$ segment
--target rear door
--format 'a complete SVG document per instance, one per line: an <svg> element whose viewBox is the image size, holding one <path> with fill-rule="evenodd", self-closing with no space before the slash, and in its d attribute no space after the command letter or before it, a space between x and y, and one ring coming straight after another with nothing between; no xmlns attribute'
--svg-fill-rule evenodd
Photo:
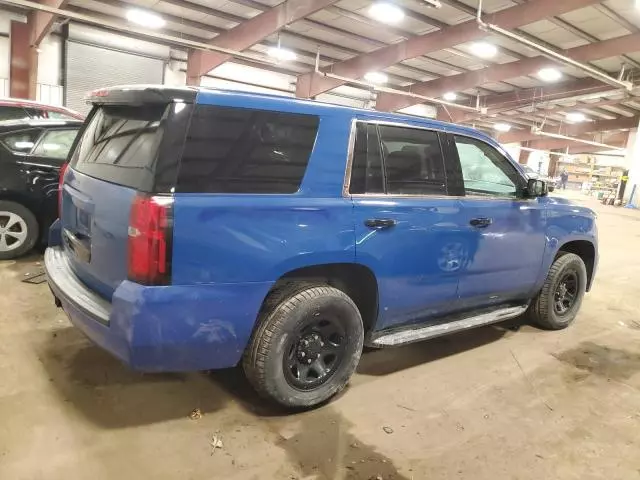
<svg viewBox="0 0 640 480"><path fill-rule="evenodd" d="M178 162L191 109L183 103L171 103L167 101L139 104L133 95L129 104L125 95L122 103L107 103L94 106L72 155L63 185L61 222L63 245L74 271L85 284L109 300L114 291L127 276L127 252L129 219L132 202L138 192L171 193L175 183Z"/></svg>
<svg viewBox="0 0 640 480"><path fill-rule="evenodd" d="M466 308L478 308L512 301L525 300L530 297L540 270L545 246L545 228L546 218L544 206L537 198L525 198L524 192L526 181L506 155L490 144L479 139L460 135L450 135L449 140L449 159L452 164L460 163L464 186L465 196L461 203L461 212L457 219L457 228L464 232L475 246L473 255L461 273L458 290L461 305Z"/></svg>
<svg viewBox="0 0 640 480"><path fill-rule="evenodd" d="M378 329L416 322L448 313L457 309L457 288L460 269L464 267L468 232L457 229L453 219L460 213L459 201L451 196L447 184L448 173L445 166L439 132L416 127L356 122L354 151L348 192L352 197L354 205L356 260L370 268L375 273L379 288L379 310Z"/></svg>

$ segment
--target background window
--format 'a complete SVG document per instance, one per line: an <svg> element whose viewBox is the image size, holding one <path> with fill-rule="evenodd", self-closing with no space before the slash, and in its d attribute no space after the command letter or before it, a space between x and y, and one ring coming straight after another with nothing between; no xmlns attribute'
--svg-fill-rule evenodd
<svg viewBox="0 0 640 480"><path fill-rule="evenodd" d="M359 121L356 125L356 135L353 158L350 187L349 192L353 194L372 193L384 193L384 181L382 173L382 162L380 152L380 145L375 125L368 125Z"/></svg>
<svg viewBox="0 0 640 480"><path fill-rule="evenodd" d="M319 125L319 117L311 115L227 107L199 105L195 110L187 137L178 180L178 189L183 192L236 193L295 193L299 188L313 149Z"/></svg>
<svg viewBox="0 0 640 480"><path fill-rule="evenodd" d="M22 107L4 106L0 106L0 121L11 120L19 120L29 118L27 113Z"/></svg>
<svg viewBox="0 0 640 480"><path fill-rule="evenodd" d="M13 152L30 153L34 146L41 132L41 129L31 129L27 130L24 130L3 135L0 140L3 144Z"/></svg>
<svg viewBox="0 0 640 480"><path fill-rule="evenodd" d="M517 190L517 173L509 161L494 148L483 142L467 137L455 136L456 145L460 160L465 189L469 193L475 193L499 196L516 196Z"/></svg>
<svg viewBox="0 0 640 480"><path fill-rule="evenodd" d="M52 130L45 133L33 152L33 155L62 159L66 159L76 136L79 130Z"/></svg>
<svg viewBox="0 0 640 480"><path fill-rule="evenodd" d="M412 128L389 126L379 126L383 154L384 153L387 188L387 194L421 194L446 195L446 184L444 164L444 160L437 132Z"/></svg>

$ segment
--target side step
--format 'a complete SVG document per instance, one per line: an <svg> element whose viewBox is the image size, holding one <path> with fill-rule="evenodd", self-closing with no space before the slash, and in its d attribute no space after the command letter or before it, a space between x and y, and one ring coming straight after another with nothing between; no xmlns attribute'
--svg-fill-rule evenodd
<svg viewBox="0 0 640 480"><path fill-rule="evenodd" d="M499 322L514 318L525 313L528 307L528 305L513 306L502 308L485 313L449 322L426 326L415 326L411 328L384 333L371 341L370 345L374 347L388 347L401 345L434 338L437 337Z"/></svg>

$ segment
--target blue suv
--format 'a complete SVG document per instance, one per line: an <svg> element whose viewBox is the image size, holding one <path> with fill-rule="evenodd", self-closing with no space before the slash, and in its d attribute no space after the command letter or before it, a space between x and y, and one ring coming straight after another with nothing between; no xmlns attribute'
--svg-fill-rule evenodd
<svg viewBox="0 0 640 480"><path fill-rule="evenodd" d="M261 395L291 408L309 407L325 401L344 388L356 368L364 345L375 348L397 346L524 315L545 329L561 329L572 323L593 280L597 262L597 236L594 212L559 198L548 198L544 182L529 178L494 140L477 130L420 118L273 96L192 88L140 87L113 87L92 93L93 108L70 154L69 166L61 177L61 217L52 227L45 262L51 291L72 322L93 341L135 369L146 371L183 371L227 368L242 364L250 382Z"/></svg>

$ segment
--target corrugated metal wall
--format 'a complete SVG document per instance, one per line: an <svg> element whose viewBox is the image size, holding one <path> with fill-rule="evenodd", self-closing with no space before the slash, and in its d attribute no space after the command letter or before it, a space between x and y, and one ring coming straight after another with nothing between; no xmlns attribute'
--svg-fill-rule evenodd
<svg viewBox="0 0 640 480"><path fill-rule="evenodd" d="M163 78L164 62L160 59L147 57L81 43L70 40L67 43L66 68L66 91L65 106L82 113L87 113L89 109L84 100L87 93L98 88L124 84L162 84Z"/></svg>

